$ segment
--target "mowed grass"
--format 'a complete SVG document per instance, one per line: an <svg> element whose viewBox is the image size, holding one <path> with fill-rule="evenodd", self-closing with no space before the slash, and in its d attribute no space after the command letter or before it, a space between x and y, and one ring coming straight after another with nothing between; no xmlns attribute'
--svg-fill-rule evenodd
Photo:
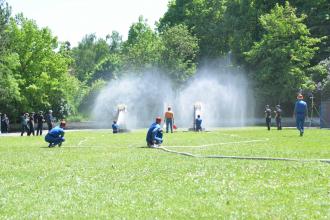
<svg viewBox="0 0 330 220"><path fill-rule="evenodd" d="M155 219L330 219L330 164L307 159L330 159L330 131L315 129L306 130L304 137L299 137L298 132L293 129L267 131L263 128L244 128L242 129L222 129L210 132L197 133L191 132L177 132L173 134L165 134L165 145L169 149L201 156L216 155L241 156L278 157L305 159L299 162L285 161L195 158L166 152L161 150L144 148L146 130L114 135L109 131L83 131L66 133L66 141L61 148L47 148L47 144L39 137L0 137L0 219ZM198 147L206 144L218 144L206 147Z"/></svg>

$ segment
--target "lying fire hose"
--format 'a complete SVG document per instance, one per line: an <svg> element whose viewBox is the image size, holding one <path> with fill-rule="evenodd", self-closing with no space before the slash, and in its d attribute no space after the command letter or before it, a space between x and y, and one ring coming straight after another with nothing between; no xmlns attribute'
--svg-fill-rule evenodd
<svg viewBox="0 0 330 220"><path fill-rule="evenodd" d="M166 147L160 147L162 146L154 148L157 149L162 150L166 152L171 153L197 158L209 158L228 159L232 159L251 160L263 160L282 161L286 161L305 162L321 162L330 163L330 159L301 159L287 158L283 158L263 157L256 157L240 156L236 156L216 155L209 155L205 156L201 155L196 155L189 153L185 152L181 152L167 149Z"/></svg>

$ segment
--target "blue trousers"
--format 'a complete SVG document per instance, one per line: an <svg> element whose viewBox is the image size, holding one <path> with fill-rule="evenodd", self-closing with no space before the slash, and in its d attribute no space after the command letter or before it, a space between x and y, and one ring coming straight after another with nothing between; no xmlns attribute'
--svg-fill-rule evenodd
<svg viewBox="0 0 330 220"><path fill-rule="evenodd" d="M297 129L301 132L304 132L304 128L305 116L303 115L297 115L296 118L296 125Z"/></svg>
<svg viewBox="0 0 330 220"><path fill-rule="evenodd" d="M173 119L166 119L166 132L167 134L169 130L169 126L170 127L172 134L173 132Z"/></svg>
<svg viewBox="0 0 330 220"><path fill-rule="evenodd" d="M61 143L65 141L64 137L54 137L48 134L45 136L45 141L52 144L56 145Z"/></svg>

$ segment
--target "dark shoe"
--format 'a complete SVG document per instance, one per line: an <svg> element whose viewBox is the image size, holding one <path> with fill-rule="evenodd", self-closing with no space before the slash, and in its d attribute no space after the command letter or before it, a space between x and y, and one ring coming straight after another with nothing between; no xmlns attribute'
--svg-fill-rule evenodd
<svg viewBox="0 0 330 220"><path fill-rule="evenodd" d="M53 147L53 144L51 142L48 146L49 148Z"/></svg>
<svg viewBox="0 0 330 220"><path fill-rule="evenodd" d="M58 147L61 147L62 143L62 142L58 144Z"/></svg>
<svg viewBox="0 0 330 220"><path fill-rule="evenodd" d="M303 132L301 130L300 132L300 136L303 136Z"/></svg>

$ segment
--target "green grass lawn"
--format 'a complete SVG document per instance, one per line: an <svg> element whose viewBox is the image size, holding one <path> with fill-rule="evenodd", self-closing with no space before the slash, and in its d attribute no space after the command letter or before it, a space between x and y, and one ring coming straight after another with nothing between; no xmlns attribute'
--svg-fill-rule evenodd
<svg viewBox="0 0 330 220"><path fill-rule="evenodd" d="M246 128L242 129L222 129L205 133L180 132L165 135L164 146L171 150L190 153L198 156L221 155L236 156L281 157L305 160L300 162L284 161L201 158L190 157L167 152L157 149L144 148L146 131L137 131L129 133L114 135L109 131L80 132L67 132L66 141L61 148L49 148L41 137L0 137L0 219L158 219L330 219L330 164L307 159L330 159L330 130L307 129L303 138L298 136L298 131L290 129L267 131L263 128ZM208 144L216 144L209 146L199 147Z"/></svg>

